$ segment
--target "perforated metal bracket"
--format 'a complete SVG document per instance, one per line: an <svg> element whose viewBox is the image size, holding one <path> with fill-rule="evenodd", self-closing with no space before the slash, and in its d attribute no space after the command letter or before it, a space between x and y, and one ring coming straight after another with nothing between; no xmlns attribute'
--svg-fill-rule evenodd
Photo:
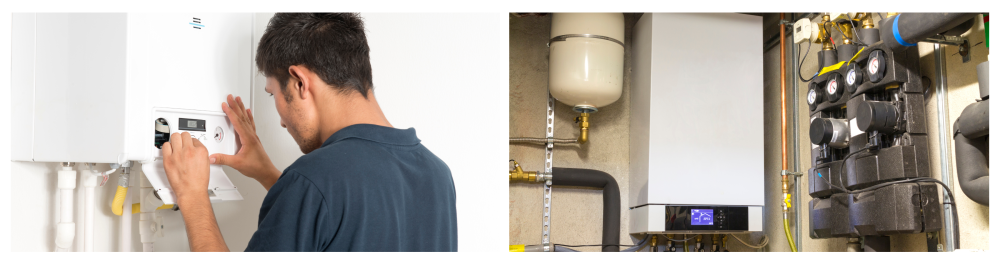
<svg viewBox="0 0 1000 265"><path fill-rule="evenodd" d="M551 223L551 194L552 190L551 185L552 184L551 180L546 180L543 186L543 217L542 238L543 252L552 252L550 235ZM548 93L548 98L546 116L546 136L548 139L552 139L554 135L554 98ZM545 148L545 155L544 174L551 176L552 172L552 161L553 145L550 141Z"/></svg>
<svg viewBox="0 0 1000 265"><path fill-rule="evenodd" d="M786 176L788 175L798 177L803 175L803 173L801 172L793 172L786 170L782 170L781 173L782 176Z"/></svg>

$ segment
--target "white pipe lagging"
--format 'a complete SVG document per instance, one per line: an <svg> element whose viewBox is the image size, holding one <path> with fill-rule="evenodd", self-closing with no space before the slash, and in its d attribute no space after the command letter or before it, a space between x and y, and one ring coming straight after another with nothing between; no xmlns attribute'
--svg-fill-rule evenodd
<svg viewBox="0 0 1000 265"><path fill-rule="evenodd" d="M58 173L58 185L60 200L60 220L57 225L56 240L55 238L56 251L62 252L70 250L75 236L75 226L73 213L74 203L74 189L76 188L77 176L76 172L69 164L65 164Z"/></svg>
<svg viewBox="0 0 1000 265"><path fill-rule="evenodd" d="M98 185L97 178L98 176L91 171L87 170L82 170L80 173L85 189L85 205L84 209L85 213L85 219L83 220L85 229L84 232L84 252L93 252L94 244L94 213L96 209L95 190Z"/></svg>
<svg viewBox="0 0 1000 265"><path fill-rule="evenodd" d="M154 201L158 202L160 201L153 196L153 187L146 177L141 177L140 180L139 199L140 203L139 226L140 240L143 247L143 252L152 252L154 239L152 227L153 227L152 213L163 203L161 201L159 205L154 205Z"/></svg>

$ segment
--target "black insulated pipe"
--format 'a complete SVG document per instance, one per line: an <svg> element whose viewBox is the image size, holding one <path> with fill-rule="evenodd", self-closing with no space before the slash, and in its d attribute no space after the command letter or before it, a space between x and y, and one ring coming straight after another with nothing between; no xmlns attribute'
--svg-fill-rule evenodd
<svg viewBox="0 0 1000 265"><path fill-rule="evenodd" d="M607 173L597 170L570 168L562 168L554 167L552 173L552 185L557 186L571 186L601 188L603 189L603 219L602 252L619 252L620 228L620 198L620 193L618 184L614 177Z"/></svg>
<svg viewBox="0 0 1000 265"><path fill-rule="evenodd" d="M989 120L988 99L969 105L963 112L954 125L955 152L959 184L965 195L975 202L989 207L989 170L988 163L989 159L988 132Z"/></svg>
<svg viewBox="0 0 1000 265"><path fill-rule="evenodd" d="M917 43L927 38L941 33L950 32L970 20L975 18L979 14L973 13L904 13L888 18L882 26L881 33L881 39L888 49L895 51L901 50L907 47L916 46Z"/></svg>

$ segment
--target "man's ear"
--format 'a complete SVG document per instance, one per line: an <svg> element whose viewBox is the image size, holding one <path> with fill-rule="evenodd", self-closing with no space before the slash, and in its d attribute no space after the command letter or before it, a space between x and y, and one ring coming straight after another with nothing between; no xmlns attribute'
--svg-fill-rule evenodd
<svg viewBox="0 0 1000 265"><path fill-rule="evenodd" d="M294 90L297 92L292 96L297 96L301 99L305 99L311 96L312 85L311 81L308 77L310 73L308 69L301 65L293 65L288 68L291 80L289 82L290 90Z"/></svg>

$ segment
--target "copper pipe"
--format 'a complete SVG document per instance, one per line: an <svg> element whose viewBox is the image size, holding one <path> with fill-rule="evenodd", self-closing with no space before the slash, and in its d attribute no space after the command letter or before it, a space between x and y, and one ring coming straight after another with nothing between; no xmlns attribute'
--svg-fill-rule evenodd
<svg viewBox="0 0 1000 265"><path fill-rule="evenodd" d="M780 80L781 114L781 140L782 168L783 172L787 170L788 166L787 159L787 132L786 109L786 67L785 63L786 59L785 40L785 32L784 25L780 25L781 28L780 33ZM782 190L783 194L788 194L788 184L787 175L782 175ZM785 14L781 12L780 17L781 21L785 19Z"/></svg>

